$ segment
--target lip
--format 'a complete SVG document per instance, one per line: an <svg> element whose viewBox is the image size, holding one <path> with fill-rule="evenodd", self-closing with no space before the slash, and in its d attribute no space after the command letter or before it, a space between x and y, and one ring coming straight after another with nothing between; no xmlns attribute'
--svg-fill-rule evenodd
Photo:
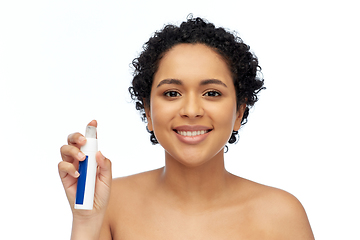
<svg viewBox="0 0 360 240"><path fill-rule="evenodd" d="M205 126L201 125L181 125L183 126L178 126L173 129L173 130L178 131L193 131L212 130L212 128L210 127Z"/></svg>
<svg viewBox="0 0 360 240"><path fill-rule="evenodd" d="M199 125L182 125L184 126L179 126L173 129L175 134L180 141L186 144L188 144L192 145L197 144L205 140L208 136L212 130L212 128L210 127ZM194 136L186 136L180 135L178 132L180 131L191 131L189 132L198 131L207 131L206 133Z"/></svg>

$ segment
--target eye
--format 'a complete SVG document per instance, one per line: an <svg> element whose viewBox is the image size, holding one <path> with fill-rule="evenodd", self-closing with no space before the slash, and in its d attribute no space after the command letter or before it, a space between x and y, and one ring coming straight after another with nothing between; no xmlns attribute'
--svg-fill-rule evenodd
<svg viewBox="0 0 360 240"><path fill-rule="evenodd" d="M173 98L176 97L180 97L181 96L180 93L179 93L176 91L168 91L163 94L167 97Z"/></svg>
<svg viewBox="0 0 360 240"><path fill-rule="evenodd" d="M204 96L212 97L216 97L221 96L221 93L217 91L209 91L205 93Z"/></svg>

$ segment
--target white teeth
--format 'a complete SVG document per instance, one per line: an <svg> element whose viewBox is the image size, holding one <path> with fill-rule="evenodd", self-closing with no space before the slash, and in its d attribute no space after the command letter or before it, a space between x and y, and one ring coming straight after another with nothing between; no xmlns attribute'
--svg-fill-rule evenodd
<svg viewBox="0 0 360 240"><path fill-rule="evenodd" d="M193 137L195 136L204 134L208 132L208 130L203 130L199 131L177 131L177 133L183 136L189 136Z"/></svg>

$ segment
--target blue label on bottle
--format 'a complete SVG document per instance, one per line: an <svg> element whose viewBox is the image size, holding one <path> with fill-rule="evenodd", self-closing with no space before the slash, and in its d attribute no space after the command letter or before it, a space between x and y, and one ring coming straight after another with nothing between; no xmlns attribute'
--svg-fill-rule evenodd
<svg viewBox="0 0 360 240"><path fill-rule="evenodd" d="M77 186L76 199L75 203L78 204L83 204L84 200L85 191L86 179L88 163L88 156L86 156L85 160L79 162L79 171L80 175L78 178Z"/></svg>

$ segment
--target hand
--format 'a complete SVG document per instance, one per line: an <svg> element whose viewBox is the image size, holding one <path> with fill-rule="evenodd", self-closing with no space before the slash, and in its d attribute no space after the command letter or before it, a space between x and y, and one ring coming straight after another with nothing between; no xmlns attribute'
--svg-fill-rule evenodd
<svg viewBox="0 0 360 240"><path fill-rule="evenodd" d="M86 143L85 137L79 133L73 133L68 136L68 145L61 146L61 153L62 161L58 165L59 174L74 216L74 220L84 220L96 218L102 219L105 213L107 205L109 200L112 177L110 160L104 157L101 152L97 152L96 156L96 160L98 164L95 187L94 205L93 210L86 210L74 209L75 198L77 185L77 179L79 176L78 170L79 162L85 160L85 155L80 151L80 147ZM88 125L97 127L97 123L94 119Z"/></svg>

